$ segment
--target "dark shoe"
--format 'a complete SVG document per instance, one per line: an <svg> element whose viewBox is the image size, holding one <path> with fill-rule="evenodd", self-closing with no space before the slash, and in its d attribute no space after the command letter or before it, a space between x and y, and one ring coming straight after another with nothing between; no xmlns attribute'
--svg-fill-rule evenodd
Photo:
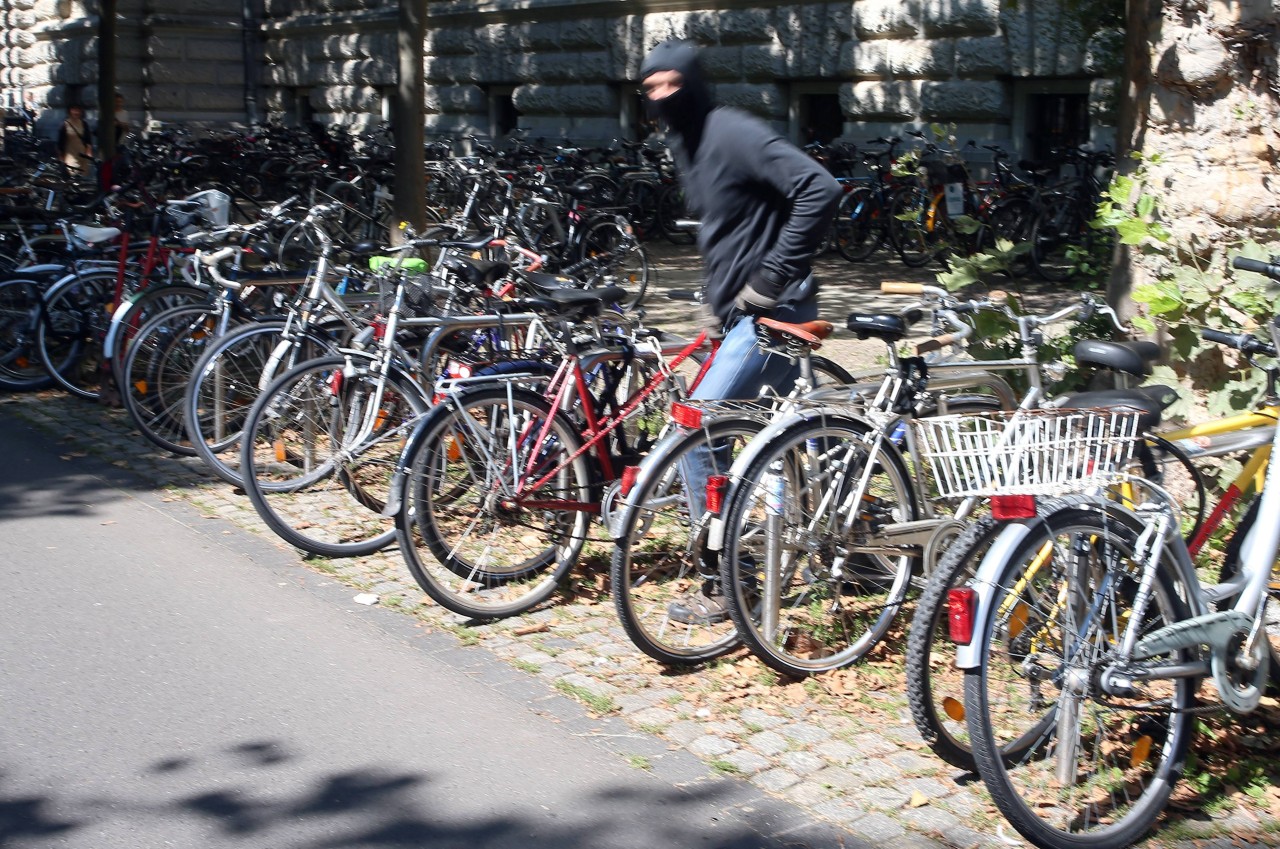
<svg viewBox="0 0 1280 849"><path fill-rule="evenodd" d="M668 618L674 622L690 625L708 625L720 623L728 620L729 616L725 598L718 585L707 584L700 591L683 594L668 605Z"/></svg>

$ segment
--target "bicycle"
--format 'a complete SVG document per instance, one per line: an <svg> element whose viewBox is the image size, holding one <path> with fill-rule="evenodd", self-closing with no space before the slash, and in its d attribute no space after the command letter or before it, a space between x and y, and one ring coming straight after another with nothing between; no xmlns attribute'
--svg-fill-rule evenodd
<svg viewBox="0 0 1280 849"><path fill-rule="evenodd" d="M874 395L861 394L855 403L817 402L772 425L733 463L719 540L712 534L712 547L720 550L721 578L730 614L744 642L763 662L788 675L799 676L838 668L864 657L888 632L918 572L930 575L939 556L973 516L980 503L974 499L932 499L935 483L921 457L910 421L950 412L1024 408L1041 405L1045 396L1036 349L1041 325L1091 314L1099 308L1089 298L1046 316L1017 316L1022 354L1003 360L926 362L920 358L899 358L894 346L907 335L907 321L895 316L850 316L850 328L886 342L890 364ZM924 344L932 348L960 342L973 331L958 318L964 312L1009 310L1001 297L969 302L948 301L941 313L954 332ZM1019 402L997 371L1021 371L1030 387ZM887 283L887 288L948 299L938 288ZM978 386L996 395L957 394Z"/></svg>
<svg viewBox="0 0 1280 849"><path fill-rule="evenodd" d="M438 403L408 441L397 473L396 522L399 547L417 583L438 603L454 612L484 620L516 615L543 602L553 594L585 548L591 517L608 513L622 486L623 469L636 463L665 430L671 399L685 395L680 366L708 347L705 332L689 342L638 328L623 336L604 333L598 321L603 305L626 295L623 289L552 292L559 305L559 357L551 363L553 374L535 368L513 376L500 373L441 384ZM710 361L703 362L691 382L695 386Z"/></svg>
<svg viewBox="0 0 1280 849"><path fill-rule="evenodd" d="M719 573L714 554L705 548L711 518L719 514L728 468L744 446L796 400L814 391L844 391L856 378L834 362L812 354L835 327L824 320L796 326L761 318L757 323L761 350L795 360L801 372L791 392L785 398L764 394L756 401L685 401L672 405L671 417L675 427L653 447L642 466L630 468L620 493L624 500L609 528L614 541L610 582L617 616L633 643L652 658L668 665L696 664L720 656L740 643L730 621L675 621L669 608L688 593L698 592L708 572ZM689 491L689 456L702 451L711 460L705 497Z"/></svg>
<svg viewBox="0 0 1280 849"><path fill-rule="evenodd" d="M1170 490L1172 474L1180 475L1177 492L1187 517L1182 533L1193 556L1203 548L1244 494L1260 487L1270 454L1271 441L1280 407L1266 403L1253 411L1204 423L1158 431L1142 448L1150 454L1148 469L1160 469L1160 484ZM909 632L905 660L909 701L917 729L936 755L959 769L974 770L963 699L964 673L954 666L954 646L949 635L950 589L964 587L1003 526L990 516L978 520L951 544L917 602ZM1211 512L1206 513L1205 486L1195 465L1203 461L1233 455L1248 451L1248 457ZM1105 347L1097 352L1081 349L1094 343L1077 345L1077 362L1115 368L1126 360L1122 353L1108 358ZM1116 497L1132 500L1132 495L1121 492ZM1163 386L1145 390L1164 393Z"/></svg>
<svg viewBox="0 0 1280 849"><path fill-rule="evenodd" d="M1239 561L1231 578L1217 585L1202 585L1177 526L1178 506L1174 497L1149 484L1152 499L1129 508L1092 492L1074 497L1067 506L1049 505L1050 515L1073 511L1047 534L1035 504L1020 504L1024 518L1007 525L980 563L957 628L957 663L965 672L965 708L977 767L997 806L1019 833L1038 846L1120 848L1142 837L1161 814L1181 774L1195 728L1196 692L1203 678L1212 679L1221 704L1235 713L1250 713L1260 702L1277 644L1271 627L1269 585L1280 544L1280 522L1257 522L1237 530ZM1240 350L1252 362L1257 354L1274 359L1280 346L1280 322L1272 319L1263 338L1202 330L1202 337ZM1275 516L1280 509L1280 472L1272 465L1259 498L1258 516ZM1280 266L1236 257L1233 266L1280 279ZM1254 363L1268 373L1268 403L1276 397L1276 370Z"/></svg>

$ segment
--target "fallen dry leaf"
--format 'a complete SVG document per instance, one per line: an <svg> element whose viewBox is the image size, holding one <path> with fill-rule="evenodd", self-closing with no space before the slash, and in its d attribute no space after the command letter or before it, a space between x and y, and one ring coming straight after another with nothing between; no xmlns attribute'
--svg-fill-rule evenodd
<svg viewBox="0 0 1280 849"><path fill-rule="evenodd" d="M542 622L513 629L512 633L518 636L522 636L537 633L546 632L551 628L548 622Z"/></svg>
<svg viewBox="0 0 1280 849"><path fill-rule="evenodd" d="M925 794L918 790L913 792L908 804L910 808L917 808L925 806L929 804L930 800Z"/></svg>

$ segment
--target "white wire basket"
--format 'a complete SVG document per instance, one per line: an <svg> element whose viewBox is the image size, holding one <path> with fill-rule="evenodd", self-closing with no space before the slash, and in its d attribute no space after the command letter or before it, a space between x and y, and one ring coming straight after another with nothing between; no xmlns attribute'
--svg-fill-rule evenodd
<svg viewBox="0 0 1280 849"><path fill-rule="evenodd" d="M1010 495L1054 496L1116 483L1125 477L1142 433L1139 424L1142 412L1130 409L1090 409L1082 410L1041 410L941 416L914 420L920 451L930 462L939 494L943 497Z"/></svg>

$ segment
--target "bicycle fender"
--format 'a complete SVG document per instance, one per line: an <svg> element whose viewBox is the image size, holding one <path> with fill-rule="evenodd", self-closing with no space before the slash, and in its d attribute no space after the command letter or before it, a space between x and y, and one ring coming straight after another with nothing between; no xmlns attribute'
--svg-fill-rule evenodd
<svg viewBox="0 0 1280 849"><path fill-rule="evenodd" d="M997 580L1006 560L1031 532L1028 522L1016 522L1008 524L989 548L969 585L977 594L974 615L974 630L969 644L956 646L956 667L962 669L973 669L980 665L982 647L988 636L983 630L997 590Z"/></svg>

